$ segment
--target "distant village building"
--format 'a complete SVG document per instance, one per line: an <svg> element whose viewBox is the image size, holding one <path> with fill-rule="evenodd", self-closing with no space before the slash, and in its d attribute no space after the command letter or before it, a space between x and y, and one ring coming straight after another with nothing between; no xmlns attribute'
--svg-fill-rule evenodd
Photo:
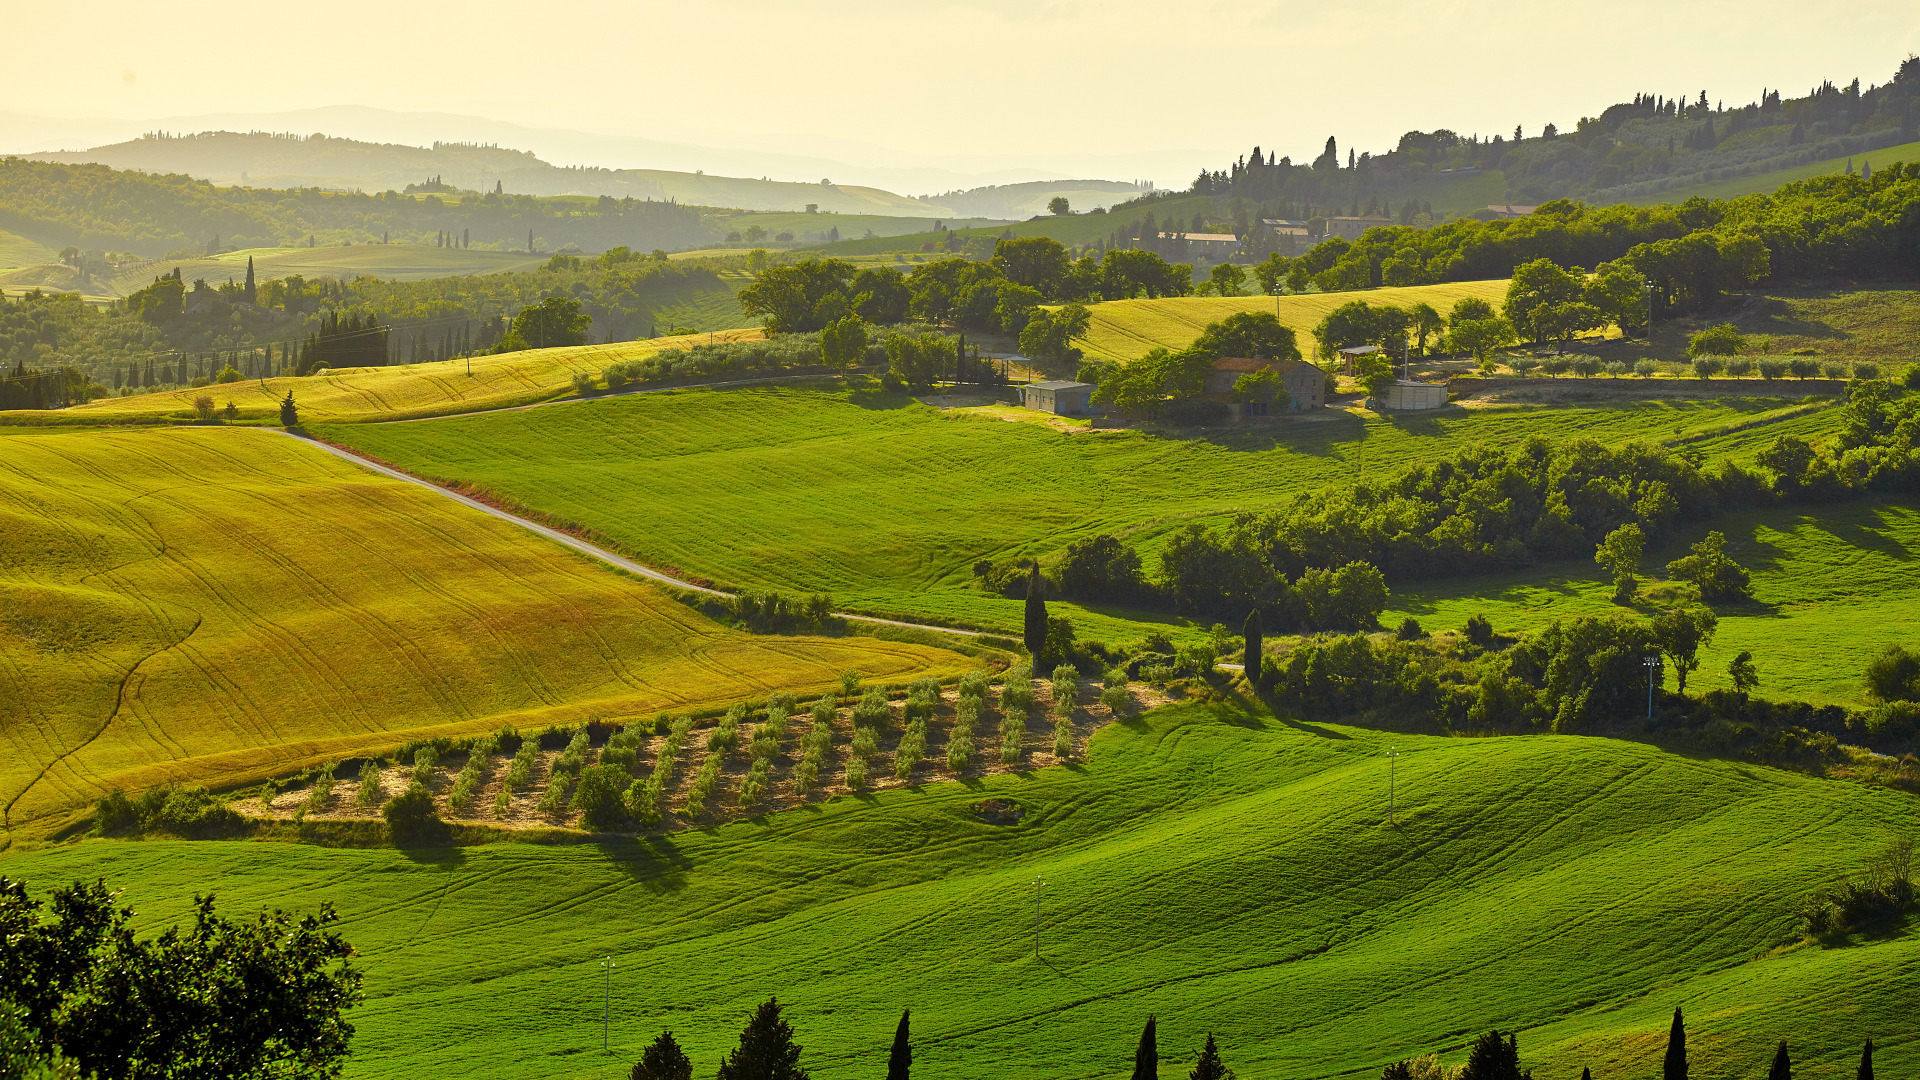
<svg viewBox="0 0 1920 1080"><path fill-rule="evenodd" d="M1356 240L1369 228L1395 225L1394 219L1378 216L1365 216L1361 217L1331 217L1326 219L1326 235L1330 237L1338 237L1349 240Z"/></svg>
<svg viewBox="0 0 1920 1080"><path fill-rule="evenodd" d="M1325 374L1318 366L1301 361L1286 359L1229 358L1216 359L1204 385L1203 395L1206 400L1226 404L1234 417L1267 415L1268 410L1266 402L1241 403L1234 392L1235 383L1243 376L1264 370L1276 370L1289 397L1288 411L1299 413L1319 410L1325 403Z"/></svg>
<svg viewBox="0 0 1920 1080"><path fill-rule="evenodd" d="M1486 210L1474 216L1485 217L1491 219L1509 219L1527 216L1532 214L1539 208L1535 205L1489 204Z"/></svg>
<svg viewBox="0 0 1920 1080"><path fill-rule="evenodd" d="M1020 387L1023 407L1064 416L1084 416L1092 413L1091 396L1096 388L1094 384L1060 380L1042 380Z"/></svg>
<svg viewBox="0 0 1920 1080"><path fill-rule="evenodd" d="M1302 254L1312 246L1312 240L1306 222L1286 219L1262 219L1261 223L1267 239L1266 249L1287 256Z"/></svg>

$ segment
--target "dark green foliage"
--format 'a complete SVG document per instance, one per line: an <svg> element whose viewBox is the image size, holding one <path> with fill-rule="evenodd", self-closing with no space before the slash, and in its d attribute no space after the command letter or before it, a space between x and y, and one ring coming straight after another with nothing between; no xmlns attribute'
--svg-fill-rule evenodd
<svg viewBox="0 0 1920 1080"><path fill-rule="evenodd" d="M445 825L438 816L431 795L419 781L411 782L401 794L387 801L382 808L382 813L394 842L401 845L437 843L445 838Z"/></svg>
<svg viewBox="0 0 1920 1080"><path fill-rule="evenodd" d="M1410 616L1405 618L1396 630L1396 637L1403 641L1415 641L1427 637L1427 633L1418 621Z"/></svg>
<svg viewBox="0 0 1920 1080"><path fill-rule="evenodd" d="M1686 1047L1686 1033L1681 1009L1676 1007L1671 1023L1669 1041L1663 1061L1663 1071L1662 1080L1687 1080L1689 1069Z"/></svg>
<svg viewBox="0 0 1920 1080"><path fill-rule="evenodd" d="M1225 1066L1218 1049L1213 1034L1209 1033L1195 1066L1189 1073L1189 1080L1232 1080L1235 1074Z"/></svg>
<svg viewBox="0 0 1920 1080"><path fill-rule="evenodd" d="M1070 597L1099 600L1123 600L1143 598L1152 592L1144 577L1139 553L1111 533L1069 542L1057 572L1057 579L1062 593Z"/></svg>
<svg viewBox="0 0 1920 1080"><path fill-rule="evenodd" d="M1670 578L1694 583L1700 590L1701 598L1710 603L1751 599L1750 573L1724 553L1725 538L1719 531L1712 531L1702 540L1692 545L1691 554L1669 563L1667 569Z"/></svg>
<svg viewBox="0 0 1920 1080"><path fill-rule="evenodd" d="M117 788L96 802L96 826L104 835L157 833L195 839L211 838L233 834L245 826L245 819L201 786L191 785L180 788L153 788L133 798Z"/></svg>
<svg viewBox="0 0 1920 1080"><path fill-rule="evenodd" d="M1382 1069L1381 1080L1413 1080L1412 1070L1408 1062L1404 1059L1390 1063Z"/></svg>
<svg viewBox="0 0 1920 1080"><path fill-rule="evenodd" d="M582 822L589 829L604 831L615 829L628 823L628 815L622 799L631 779L626 770L619 765L607 763L602 763L586 768L581 773L572 801L573 809L582 813Z"/></svg>
<svg viewBox="0 0 1920 1080"><path fill-rule="evenodd" d="M1044 598L1044 580L1036 562L1029 568L1024 614L1024 626L1023 643L1035 667L1039 667L1046 653L1048 630L1048 621Z"/></svg>
<svg viewBox="0 0 1920 1080"><path fill-rule="evenodd" d="M581 302L573 297L552 296L524 308L512 319L509 331L494 347L494 352L503 352L585 344L587 334L592 326L592 318L583 311Z"/></svg>
<svg viewBox="0 0 1920 1080"><path fill-rule="evenodd" d="M1717 617L1708 609L1696 605L1662 612L1650 619L1649 628L1654 642L1675 672L1678 689L1684 694L1687 676L1699 666L1698 651L1709 644L1717 628Z"/></svg>
<svg viewBox="0 0 1920 1080"><path fill-rule="evenodd" d="M1510 1033L1503 1039L1498 1031L1491 1031L1477 1039L1469 1052L1467 1060L1455 1076L1455 1080L1529 1080L1530 1074L1520 1070L1517 1048L1517 1035Z"/></svg>
<svg viewBox="0 0 1920 1080"><path fill-rule="evenodd" d="M197 897L194 923L147 940L134 938L132 908L118 907L104 881L54 889L49 920L22 883L0 878L0 926L8 946L0 952L0 984L22 1011L19 1022L39 1035L41 1052L58 1049L98 1080L155 1080L178 1077L260 1080L290 1076L335 1077L344 1063L353 1029L340 1015L360 1000L360 975L346 963L353 949L328 927L338 920L329 906L303 919L278 911L237 922L216 915L213 897Z"/></svg>
<svg viewBox="0 0 1920 1080"><path fill-rule="evenodd" d="M1156 1026L1156 1018L1150 1015L1143 1029L1136 1050L1135 1060L1131 1080L1158 1080L1158 1060Z"/></svg>
<svg viewBox="0 0 1920 1080"><path fill-rule="evenodd" d="M912 1057L909 1026L910 1010L903 1010L889 1054L886 1080L909 1080L909 1076Z"/></svg>
<svg viewBox="0 0 1920 1080"><path fill-rule="evenodd" d="M1897 644L1889 644L1870 661L1865 671L1865 684L1869 696L1883 702L1920 701L1920 656Z"/></svg>
<svg viewBox="0 0 1920 1080"><path fill-rule="evenodd" d="M1873 1069L1872 1058L1874 1049L1872 1041L1869 1037L1863 1048L1856 1075L1856 1080L1873 1080Z"/></svg>
<svg viewBox="0 0 1920 1080"><path fill-rule="evenodd" d="M1785 1040L1781 1040L1771 1061L1767 1080L1792 1080L1791 1062Z"/></svg>
<svg viewBox="0 0 1920 1080"><path fill-rule="evenodd" d="M643 1052L641 1060L633 1066L630 1074L631 1080L692 1080L692 1063L669 1031L663 1031Z"/></svg>
<svg viewBox="0 0 1920 1080"><path fill-rule="evenodd" d="M1462 632L1467 641L1478 648L1489 649L1495 645L1495 634L1489 619L1483 613L1468 617Z"/></svg>
<svg viewBox="0 0 1920 1080"><path fill-rule="evenodd" d="M1912 868L1913 846L1911 839L1899 837L1866 861L1861 878L1847 877L1807 898L1801 909L1802 932L1810 939L1838 938L1913 909L1917 900Z"/></svg>
<svg viewBox="0 0 1920 1080"><path fill-rule="evenodd" d="M757 1007L754 1016L742 1033L735 1051L722 1059L716 1080L808 1080L808 1072L797 1064L803 1048L793 1043L792 1027L781 1017L781 1007L774 998Z"/></svg>
<svg viewBox="0 0 1920 1080"><path fill-rule="evenodd" d="M303 377L324 369L384 366L388 363L389 328L370 314L364 320L359 313L351 313L344 319L335 311L327 314L300 348L297 374Z"/></svg>
<svg viewBox="0 0 1920 1080"><path fill-rule="evenodd" d="M1389 596L1383 577L1376 568L1358 560L1333 568L1307 568L1291 583L1284 567L1273 561L1280 550L1274 530L1279 518L1241 515L1228 525L1211 531L1193 522L1170 537L1162 553L1163 591L1177 610L1224 616L1259 608L1272 625L1308 629L1372 629Z"/></svg>
<svg viewBox="0 0 1920 1080"><path fill-rule="evenodd" d="M1212 359L1227 357L1300 360L1301 356L1293 329L1281 324L1273 312L1237 312L1218 322L1208 324L1191 347Z"/></svg>

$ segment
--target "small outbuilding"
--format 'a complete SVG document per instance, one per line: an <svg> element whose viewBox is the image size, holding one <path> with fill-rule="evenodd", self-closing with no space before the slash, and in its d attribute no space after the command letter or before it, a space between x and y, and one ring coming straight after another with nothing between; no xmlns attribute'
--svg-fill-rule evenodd
<svg viewBox="0 0 1920 1080"><path fill-rule="evenodd" d="M1349 377L1357 375L1357 361L1361 357L1383 352L1378 345L1345 346L1337 350L1344 366L1344 373Z"/></svg>
<svg viewBox="0 0 1920 1080"><path fill-rule="evenodd" d="M1381 407L1394 411L1410 411L1436 409L1446 404L1447 388L1445 384L1398 380L1376 400Z"/></svg>
<svg viewBox="0 0 1920 1080"><path fill-rule="evenodd" d="M1065 416L1086 416L1092 412L1091 397L1096 388L1094 384L1060 380L1042 380L1020 387L1023 407Z"/></svg>

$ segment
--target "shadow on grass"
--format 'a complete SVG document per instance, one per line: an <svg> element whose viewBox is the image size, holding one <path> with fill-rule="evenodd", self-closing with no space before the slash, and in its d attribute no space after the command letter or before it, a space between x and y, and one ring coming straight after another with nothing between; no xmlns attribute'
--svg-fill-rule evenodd
<svg viewBox="0 0 1920 1080"><path fill-rule="evenodd" d="M1810 517L1802 520L1820 529L1837 540L1859 550L1876 552L1898 561L1913 561L1914 553L1884 530L1893 527L1886 519L1882 508L1874 507L1864 511L1877 528L1858 523Z"/></svg>
<svg viewBox="0 0 1920 1080"><path fill-rule="evenodd" d="M657 835L644 837L610 837L595 842L594 846L613 864L617 866L638 884L656 893L675 892L685 888L693 862L681 852L671 837Z"/></svg>

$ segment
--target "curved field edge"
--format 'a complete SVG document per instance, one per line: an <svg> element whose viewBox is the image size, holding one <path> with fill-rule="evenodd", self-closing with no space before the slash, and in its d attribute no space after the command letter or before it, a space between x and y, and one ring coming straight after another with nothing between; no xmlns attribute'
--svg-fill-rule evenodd
<svg viewBox="0 0 1920 1080"><path fill-rule="evenodd" d="M1920 820L1910 796L1745 765L1693 759L1634 744L1572 737L1436 739L1300 724L1219 704L1166 707L1099 733L1087 764L846 798L709 830L565 849L508 843L428 852L326 849L282 843L94 842L0 859L0 871L41 885L105 874L153 927L181 917L210 878L231 910L336 903L369 981L349 1076L386 1077L452 1070L475 1077L617 1077L658 1030L670 1026L703 1071L717 1061L755 1001L780 996L816 1077L837 1080L879 1069L900 1008L912 1007L916 1074L935 1080L995 1074L1080 1077L1124 1074L1143 1017L1158 1014L1164 1070L1177 1071L1210 1030L1242 1076L1369 1077L1397 1056L1439 1050L1457 1065L1473 1035L1492 1027L1518 1029L1523 1063L1541 1075L1658 1076L1671 1008L1685 1007L1698 1080L1761 1076L1776 1039L1791 1040L1797 1073L1812 1080L1850 1076L1861 1039L1874 1037L1886 1075L1910 1072L1919 1051L1906 1011L1920 989L1920 935L1900 931L1833 949L1791 944L1797 900ZM611 1058L599 1056L601 956L613 957ZM984 796L1016 800L1025 812L1016 825L987 824L972 809ZM1396 826L1385 823L1387 745L1398 747ZM1045 879L1035 957L1033 880Z"/></svg>
<svg viewBox="0 0 1920 1080"><path fill-rule="evenodd" d="M169 429L12 433L0 458L0 529L10 540L0 557L0 699L12 703L1 729L0 795L10 839L53 833L107 789L185 782L237 784L416 738L704 709L778 690L819 691L851 667L881 678L957 673L973 663L943 648L863 637L759 637L723 628L655 589L515 527L293 441L246 429Z"/></svg>

